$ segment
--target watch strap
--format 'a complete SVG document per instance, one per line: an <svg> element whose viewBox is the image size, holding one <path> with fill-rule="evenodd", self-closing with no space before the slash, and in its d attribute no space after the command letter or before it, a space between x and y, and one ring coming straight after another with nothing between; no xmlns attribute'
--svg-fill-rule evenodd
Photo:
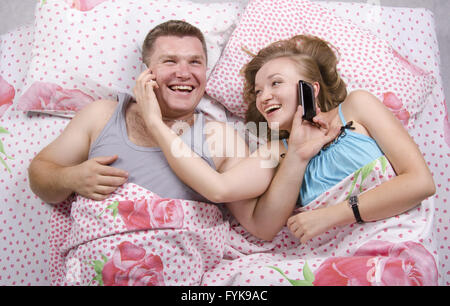
<svg viewBox="0 0 450 306"><path fill-rule="evenodd" d="M357 196L351 196L349 199L349 205L352 209L355 219L358 224L360 224L364 223L364 222L361 217L358 206L359 201Z"/></svg>

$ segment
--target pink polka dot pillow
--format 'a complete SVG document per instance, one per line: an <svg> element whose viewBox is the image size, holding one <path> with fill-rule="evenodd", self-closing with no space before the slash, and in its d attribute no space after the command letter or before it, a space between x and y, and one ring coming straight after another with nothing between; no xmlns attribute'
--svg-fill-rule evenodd
<svg viewBox="0 0 450 306"><path fill-rule="evenodd" d="M339 50L340 56L340 61L338 66L341 76L346 80L349 91L356 89L366 89L375 95L393 110L404 123L408 124L409 118L421 112L424 106L426 97L430 94L436 81L431 75L416 67L400 56L387 42L364 30L360 29L350 22L335 15L325 7L307 0L252 0L247 7L238 26L233 33L220 59L209 78L206 90L208 94L223 104L233 113L241 117L245 116L247 106L243 101L243 85L244 79L240 72L242 68L252 57L242 50L247 49L254 54L269 44L277 40L286 39L299 34L309 34L317 36L329 42Z"/></svg>
<svg viewBox="0 0 450 306"><path fill-rule="evenodd" d="M141 46L146 35L154 26L171 19L179 19L184 20L198 27L204 33L208 49L208 67L210 72L217 60L243 9L240 5L233 2L209 3L197 3L185 0L48 0L37 4L35 15L35 34L31 61L22 96L18 100L18 108L27 111L37 111L71 116L87 104L99 98L115 99L118 92L132 93L136 78L142 70L141 59Z"/></svg>

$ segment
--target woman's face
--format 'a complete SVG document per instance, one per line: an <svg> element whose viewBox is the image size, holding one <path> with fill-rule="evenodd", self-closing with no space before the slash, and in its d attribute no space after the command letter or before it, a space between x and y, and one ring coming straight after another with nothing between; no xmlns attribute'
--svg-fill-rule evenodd
<svg viewBox="0 0 450 306"><path fill-rule="evenodd" d="M256 105L259 112L264 116L268 123L270 129L276 128L276 123L279 124L278 129L291 131L292 122L298 106L298 81L304 79L302 75L298 73L298 69L292 59L285 57L271 60L262 66L255 76L255 83Z"/></svg>

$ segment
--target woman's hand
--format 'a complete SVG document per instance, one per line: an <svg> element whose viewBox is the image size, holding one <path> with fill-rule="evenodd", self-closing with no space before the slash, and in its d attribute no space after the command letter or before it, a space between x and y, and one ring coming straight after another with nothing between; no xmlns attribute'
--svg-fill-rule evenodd
<svg viewBox="0 0 450 306"><path fill-rule="evenodd" d="M291 132L289 139L289 149L294 150L299 157L304 160L309 160L319 153L323 146L332 141L336 138L340 131L339 127L331 127L327 124L318 115L314 119L314 124L302 119L301 109L300 106L294 116Z"/></svg>
<svg viewBox="0 0 450 306"><path fill-rule="evenodd" d="M331 228L336 225L336 214L332 211L331 207L327 207L300 213L293 216L289 218L287 222L287 226L292 233L299 239L300 239L301 243L305 243L309 240L325 232Z"/></svg>
<svg viewBox="0 0 450 306"><path fill-rule="evenodd" d="M155 80L156 76L151 73L150 69L147 69L141 73L136 81L136 85L133 90L136 100L137 104L139 107L141 114L147 125L153 122L162 120L162 116L160 107L156 96L154 90L155 89L159 88Z"/></svg>

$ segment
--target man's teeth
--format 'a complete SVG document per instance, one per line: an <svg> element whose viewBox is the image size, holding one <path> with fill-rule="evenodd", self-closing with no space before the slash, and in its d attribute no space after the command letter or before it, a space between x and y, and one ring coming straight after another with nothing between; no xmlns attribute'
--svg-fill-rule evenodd
<svg viewBox="0 0 450 306"><path fill-rule="evenodd" d="M186 91L192 91L193 89L193 87L192 86L184 85L176 85L174 86L170 86L171 89L175 91L175 90Z"/></svg>
<svg viewBox="0 0 450 306"><path fill-rule="evenodd" d="M268 113L277 109L281 108L281 105L272 105L265 109L265 113Z"/></svg>

